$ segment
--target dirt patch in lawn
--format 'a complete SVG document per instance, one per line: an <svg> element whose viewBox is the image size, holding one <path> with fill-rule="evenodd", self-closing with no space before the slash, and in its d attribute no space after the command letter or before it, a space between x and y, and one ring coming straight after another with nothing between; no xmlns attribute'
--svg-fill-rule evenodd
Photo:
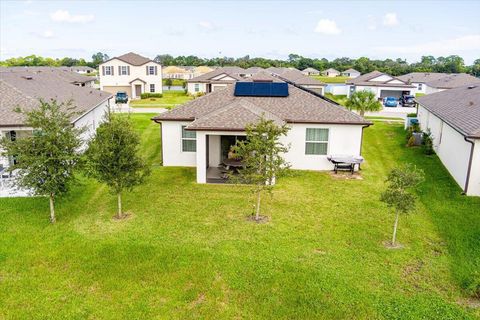
<svg viewBox="0 0 480 320"><path fill-rule="evenodd" d="M259 216L257 220L255 215L251 215L247 217L247 221L258 223L258 224L265 223L269 222L270 218L268 216L260 215Z"/></svg>
<svg viewBox="0 0 480 320"><path fill-rule="evenodd" d="M353 174L352 174L349 172L340 172L336 173L332 171L331 173L330 171L330 176L335 179L340 180L363 180L363 178L360 173L356 172Z"/></svg>
<svg viewBox="0 0 480 320"><path fill-rule="evenodd" d="M397 242L396 244L392 244L391 241L384 241L383 244L386 247L384 248L395 250L404 248L404 245L401 244Z"/></svg>
<svg viewBox="0 0 480 320"><path fill-rule="evenodd" d="M124 212L120 217L117 215L113 216L113 220L115 221L119 221L128 220L132 218L133 218L133 214L130 212Z"/></svg>

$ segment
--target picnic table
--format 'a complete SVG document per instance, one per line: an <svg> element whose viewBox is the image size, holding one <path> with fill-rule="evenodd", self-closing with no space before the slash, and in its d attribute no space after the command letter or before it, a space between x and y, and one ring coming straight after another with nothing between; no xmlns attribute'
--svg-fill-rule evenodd
<svg viewBox="0 0 480 320"><path fill-rule="evenodd" d="M349 171L353 174L355 169L355 165L357 165L357 163L360 168L360 164L363 163L364 159L362 156L339 155L338 155L330 155L326 157L328 158L327 159L334 164L334 172L337 174L339 170Z"/></svg>

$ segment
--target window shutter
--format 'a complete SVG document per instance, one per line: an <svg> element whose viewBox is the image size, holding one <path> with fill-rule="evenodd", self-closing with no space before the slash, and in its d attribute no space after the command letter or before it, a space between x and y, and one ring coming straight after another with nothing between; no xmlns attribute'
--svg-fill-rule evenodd
<svg viewBox="0 0 480 320"><path fill-rule="evenodd" d="M148 64L146 67L146 75L150 74L148 73L149 69L148 71Z"/></svg>
<svg viewBox="0 0 480 320"><path fill-rule="evenodd" d="M122 75L121 70L121 66L118 66L118 75Z"/></svg>
<svg viewBox="0 0 480 320"><path fill-rule="evenodd" d="M157 75L157 67L156 65L154 71L155 69L155 75Z"/></svg>
<svg viewBox="0 0 480 320"><path fill-rule="evenodd" d="M105 66L102 66L102 75L105 76Z"/></svg>
<svg viewBox="0 0 480 320"><path fill-rule="evenodd" d="M127 66L127 75L130 75L130 66Z"/></svg>
<svg viewBox="0 0 480 320"><path fill-rule="evenodd" d="M114 73L114 67L112 67L114 66L110 67L111 71L111 74L113 77Z"/></svg>

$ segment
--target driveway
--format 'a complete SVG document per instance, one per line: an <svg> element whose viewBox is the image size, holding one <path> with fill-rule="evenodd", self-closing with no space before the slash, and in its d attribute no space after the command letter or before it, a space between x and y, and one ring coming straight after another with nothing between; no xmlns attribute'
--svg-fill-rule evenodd
<svg viewBox="0 0 480 320"><path fill-rule="evenodd" d="M111 107L111 111L115 113L163 113L167 111L169 110L165 108L133 108L131 107L127 104L113 104Z"/></svg>
<svg viewBox="0 0 480 320"><path fill-rule="evenodd" d="M414 107L405 107L385 108L384 106L383 110L376 112L366 112L365 115L368 116L388 117L392 117L406 119L407 114L412 113L416 113L417 109Z"/></svg>

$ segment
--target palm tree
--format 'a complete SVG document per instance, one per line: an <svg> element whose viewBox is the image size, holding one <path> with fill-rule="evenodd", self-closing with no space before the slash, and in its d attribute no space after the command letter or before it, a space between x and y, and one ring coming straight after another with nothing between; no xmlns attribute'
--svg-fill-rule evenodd
<svg viewBox="0 0 480 320"><path fill-rule="evenodd" d="M366 111L378 111L382 109L382 104L376 99L375 94L370 91L365 90L361 91L357 91L351 94L350 98L346 101L346 107L351 110L355 110L359 111L360 115L363 117Z"/></svg>

